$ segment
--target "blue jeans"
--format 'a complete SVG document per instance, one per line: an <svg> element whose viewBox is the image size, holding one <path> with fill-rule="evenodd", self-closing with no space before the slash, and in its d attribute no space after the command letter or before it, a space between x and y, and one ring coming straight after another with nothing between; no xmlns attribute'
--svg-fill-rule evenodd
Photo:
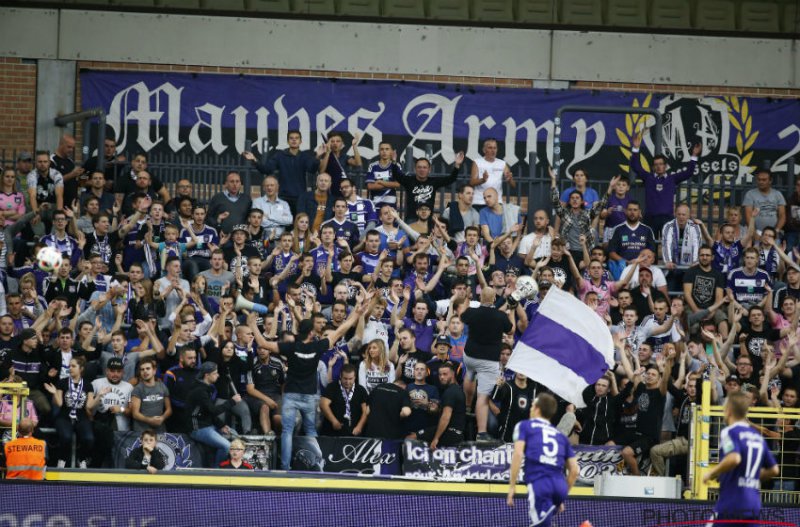
<svg viewBox="0 0 800 527"><path fill-rule="evenodd" d="M215 427L209 426L194 431L189 435L195 440L216 449L215 462L215 468L223 461L226 459L229 453L230 446L230 442L217 431Z"/></svg>
<svg viewBox="0 0 800 527"><path fill-rule="evenodd" d="M281 415L282 415L281 454L281 468L284 470L291 470L292 446L292 442L297 412L300 412L302 419L303 431L306 436L313 437L317 437L316 424L316 413L319 402L319 395L313 394L284 393L283 398Z"/></svg>
<svg viewBox="0 0 800 527"><path fill-rule="evenodd" d="M800 232L788 231L790 232L785 232L785 236L786 246L785 253L790 254L792 249L800 243Z"/></svg>

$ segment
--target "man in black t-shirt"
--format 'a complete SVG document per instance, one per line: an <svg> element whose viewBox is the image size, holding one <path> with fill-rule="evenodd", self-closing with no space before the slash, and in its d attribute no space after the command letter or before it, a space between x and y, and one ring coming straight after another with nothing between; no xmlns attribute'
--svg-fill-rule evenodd
<svg viewBox="0 0 800 527"><path fill-rule="evenodd" d="M354 310L342 325L319 340L315 340L312 320L305 319L300 322L295 342L265 342L264 347L272 353L280 353L288 358L288 366L282 404L281 466L282 470L290 470L292 457L292 440L297 412L301 414L305 436L316 437L316 412L319 402L317 391L317 368L321 355L333 347L366 311L372 295L368 296L359 308Z"/></svg>
<svg viewBox="0 0 800 527"><path fill-rule="evenodd" d="M624 461L632 475L640 475L637 455L648 456L651 447L658 443L660 437L661 425L666 399L667 388L676 354L674 346L665 346L666 361L663 374L654 363L642 370L633 371L625 353L621 354L623 367L629 380L634 383L633 396L636 407L636 431L632 436L630 442L625 445L621 453Z"/></svg>
<svg viewBox="0 0 800 527"><path fill-rule="evenodd" d="M528 379L524 374L517 372L512 382L504 382L496 387L492 397L493 400L497 400L500 406L500 413L497 419L499 423L498 434L500 439L507 443L513 442L513 433L517 423L530 418L531 405L537 394L537 388L541 391L540 385Z"/></svg>
<svg viewBox="0 0 800 527"><path fill-rule="evenodd" d="M402 439L405 435L402 420L411 414L411 403L408 391L402 387L402 383L399 379L391 383L383 383L376 386L369 394L369 411L365 435L368 437L388 439Z"/></svg>
<svg viewBox="0 0 800 527"><path fill-rule="evenodd" d="M742 355L749 356L752 362L753 372L753 376L757 380L763 366L763 354L765 347L785 337L793 330L790 326L780 329L773 329L766 323L766 319L764 311L760 306L754 306L750 308L748 319L749 323L749 328L741 331L738 336L740 346L738 350L734 350L734 357L738 360ZM752 384L759 386L758 381Z"/></svg>
<svg viewBox="0 0 800 527"><path fill-rule="evenodd" d="M52 167L63 175L64 191L63 197L65 206L70 206L77 197L79 188L85 180L85 169L81 167L77 167L73 159L75 147L75 138L69 134L65 134L60 138L58 146L50 159Z"/></svg>
<svg viewBox="0 0 800 527"><path fill-rule="evenodd" d="M435 449L439 446L456 446L463 441L466 421L466 399L462 389L455 381L456 367L453 363L449 362L440 366L439 373L440 383L444 388L441 401L441 414L438 424L412 434L412 438L428 442L431 449Z"/></svg>
<svg viewBox="0 0 800 527"><path fill-rule="evenodd" d="M651 465L654 476L666 476L665 459L670 457L688 455L691 418L691 405L698 401L698 385L702 386L702 381L696 373L689 377L684 388L685 372L685 364L687 359L683 358L677 381L669 383L668 389L674 400L673 409L678 411L675 420L677 431L675 438L655 446L651 449L650 454ZM688 352L683 357L689 357Z"/></svg>
<svg viewBox="0 0 800 527"><path fill-rule="evenodd" d="M13 319L8 315L3 315L0 319L0 379L5 379L9 375L11 364L11 351L20 347L19 339L13 336L14 330L14 326Z"/></svg>
<svg viewBox="0 0 800 527"><path fill-rule="evenodd" d="M493 288L484 288L481 292L481 305L477 308L469 308L460 313L461 321L470 328L464 351L463 361L469 379L477 382L477 397L475 410L477 425L477 441L490 441L487 430L489 407L489 397L494 389L495 383L500 373L499 361L503 335L512 331L513 327L507 305L499 309L495 308L496 292Z"/></svg>
<svg viewBox="0 0 800 527"><path fill-rule="evenodd" d="M686 271L683 277L683 287L684 297L690 312L694 313L704 309L708 309L713 305L721 301L725 293L727 278L712 266L713 260L713 252L710 246L704 245L699 250L699 265L692 267ZM716 325L725 324L723 334L727 334L727 323L724 310L717 309L714 314L714 320Z"/></svg>
<svg viewBox="0 0 800 527"><path fill-rule="evenodd" d="M396 336L399 348L398 352L399 360L396 370L396 376L398 380L402 380L407 386L414 382L414 367L419 362L426 363L431 360L432 354L427 351L416 349L416 339L414 331L407 327L403 326L397 330Z"/></svg>
<svg viewBox="0 0 800 527"><path fill-rule="evenodd" d="M339 381L330 383L326 387L320 401L320 407L323 417L321 431L323 435L344 437L355 436L361 436L364 429L369 411L367 405L368 393L364 387L356 384L356 367L351 364L345 364L342 369Z"/></svg>

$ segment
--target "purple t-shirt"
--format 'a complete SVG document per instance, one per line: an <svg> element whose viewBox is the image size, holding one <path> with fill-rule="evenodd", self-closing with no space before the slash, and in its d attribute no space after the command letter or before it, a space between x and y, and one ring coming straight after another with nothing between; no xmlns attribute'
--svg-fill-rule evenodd
<svg viewBox="0 0 800 527"><path fill-rule="evenodd" d="M412 317L403 317L404 326L415 332L416 344L417 349L430 352L432 343L433 343L436 326L436 321L433 319L426 319L421 323L417 323Z"/></svg>
<svg viewBox="0 0 800 527"><path fill-rule="evenodd" d="M630 195L627 194L622 198L617 197L616 192L607 199L607 208L612 209L612 211L606 219L605 224L606 228L613 228L625 222L626 218L625 213L628 204L631 200Z"/></svg>

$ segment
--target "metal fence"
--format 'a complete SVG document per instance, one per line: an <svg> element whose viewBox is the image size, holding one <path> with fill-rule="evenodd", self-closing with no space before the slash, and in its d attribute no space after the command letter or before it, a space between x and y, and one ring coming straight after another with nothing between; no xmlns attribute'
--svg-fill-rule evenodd
<svg viewBox="0 0 800 527"><path fill-rule="evenodd" d="M149 155L148 169L166 185L172 196L179 179L189 179L193 184L195 196L204 202L221 190L226 173L234 169L241 174L245 188L250 188L252 196L259 196L261 192L260 185L263 177L252 164L239 155L206 153L196 154L189 152L157 152ZM677 199L690 205L692 216L700 219L713 228L724 221L726 208L741 204L744 194L753 186L752 181L744 185L736 185L733 180L719 177L706 178L695 176L680 186ZM505 201L519 205L524 214L531 215L537 209L551 210L550 199L550 180L547 166L542 164L536 165L533 157L526 163L521 163L512 169L516 183L515 189L505 182L503 190ZM438 191L435 208L440 212L454 199L457 187L469 181L470 162L466 161L457 182ZM775 174L773 187L788 198L794 189L794 159L788 159L788 173ZM431 169L431 178L448 176L451 168L440 159L434 159ZM14 166L18 152L14 150L0 150L0 165L5 166ZM347 176L355 181L365 197L364 170L350 169ZM410 147L405 153L401 162L408 173L413 173L413 158ZM607 190L608 180L590 179L589 185L601 194ZM633 184L631 191L634 198L644 203L644 191L641 184ZM572 185L572 180L562 176L558 182L559 190L563 191ZM306 187L312 189L315 175L306 173ZM399 210L404 210L405 200L404 193L400 191L398 205ZM432 147L428 145L427 151L432 153ZM594 174L603 170L592 170ZM128 160L131 153L125 153ZM84 149L85 156L89 149Z"/></svg>
<svg viewBox="0 0 800 527"><path fill-rule="evenodd" d="M762 499L767 503L785 503L800 504L800 435L796 430L800 424L800 408L785 408L753 407L748 412L747 421L764 436L780 467L780 475L761 489ZM720 461L719 448L719 435L724 426L724 409L720 406L712 406L710 399L710 381L704 381L703 392L703 399L700 404L693 406L693 418L689 454L689 477L692 499L717 499L719 487L706 485L702 481L703 474Z"/></svg>

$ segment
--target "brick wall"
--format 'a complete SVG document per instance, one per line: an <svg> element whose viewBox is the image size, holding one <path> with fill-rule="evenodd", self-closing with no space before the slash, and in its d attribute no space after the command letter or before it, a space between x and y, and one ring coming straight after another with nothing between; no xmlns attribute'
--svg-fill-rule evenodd
<svg viewBox="0 0 800 527"><path fill-rule="evenodd" d="M17 58L6 58L0 57L0 159L4 149L10 152L6 155L11 156L11 150L32 150L34 146L36 84L36 65Z"/></svg>

